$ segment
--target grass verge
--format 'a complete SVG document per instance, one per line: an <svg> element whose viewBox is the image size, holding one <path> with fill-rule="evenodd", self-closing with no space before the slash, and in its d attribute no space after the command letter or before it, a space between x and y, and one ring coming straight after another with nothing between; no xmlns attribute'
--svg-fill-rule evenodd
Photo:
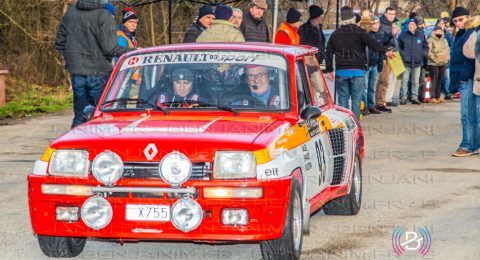
<svg viewBox="0 0 480 260"><path fill-rule="evenodd" d="M0 108L0 120L11 119L20 119L26 117L46 113L51 113L68 109L73 107L73 98L72 91L63 86L49 87L51 86L41 86L28 83L18 79L10 78L7 81L7 102L5 106Z"/></svg>

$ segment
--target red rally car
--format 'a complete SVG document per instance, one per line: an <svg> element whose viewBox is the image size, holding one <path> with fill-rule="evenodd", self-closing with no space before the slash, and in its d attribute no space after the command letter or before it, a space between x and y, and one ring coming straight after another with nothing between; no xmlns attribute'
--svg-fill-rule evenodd
<svg viewBox="0 0 480 260"><path fill-rule="evenodd" d="M263 259L299 259L301 252L303 234L308 234L310 216L321 208L328 215L356 215L360 209L362 192L362 162L364 154L364 143L360 126L350 111L334 105L315 56L316 48L266 44L218 44L172 45L139 50L123 56L114 70L98 106L84 111L88 121L64 134L51 143L28 177L29 208L33 230L45 255L57 257L79 256L85 246L87 238L98 238L135 241L152 240L218 242L259 242Z"/></svg>

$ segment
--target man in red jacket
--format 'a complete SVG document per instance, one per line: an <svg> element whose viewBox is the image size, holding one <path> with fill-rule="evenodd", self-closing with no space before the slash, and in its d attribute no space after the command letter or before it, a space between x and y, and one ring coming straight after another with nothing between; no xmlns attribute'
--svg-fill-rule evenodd
<svg viewBox="0 0 480 260"><path fill-rule="evenodd" d="M299 35L297 31L301 25L301 13L294 8L290 8L287 14L286 21L278 29L276 33L274 42L278 44L296 45L300 45L300 39Z"/></svg>

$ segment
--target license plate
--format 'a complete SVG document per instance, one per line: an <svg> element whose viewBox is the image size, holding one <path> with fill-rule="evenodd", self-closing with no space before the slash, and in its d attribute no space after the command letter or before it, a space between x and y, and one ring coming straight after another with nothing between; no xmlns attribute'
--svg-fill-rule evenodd
<svg viewBox="0 0 480 260"><path fill-rule="evenodd" d="M146 205L130 204L126 204L126 220L154 221L170 221L170 206L164 205Z"/></svg>

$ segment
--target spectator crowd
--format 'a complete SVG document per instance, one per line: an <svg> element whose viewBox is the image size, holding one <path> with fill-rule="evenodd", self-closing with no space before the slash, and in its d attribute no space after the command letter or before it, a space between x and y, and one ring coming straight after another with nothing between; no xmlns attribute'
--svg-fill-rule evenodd
<svg viewBox="0 0 480 260"><path fill-rule="evenodd" d="M401 25L395 9L388 7L380 17L366 11L356 15L351 7L345 6L340 9L340 24L327 41L322 27L324 11L319 5L311 5L308 9L309 17L303 23L302 14L294 8L290 8L283 22L271 37L264 15L268 7L266 0L251 0L244 14L242 10L224 5L217 5L215 9L209 5L200 6L193 25L184 33L183 43L202 42L271 42L290 45L309 45L318 48L317 60L320 65L325 61L327 78L335 82L335 90L339 105L350 109L357 119L371 114L392 113L392 107L410 104L419 105L426 103L441 104L458 96L460 100L462 131L462 141L453 156L463 157L477 154L480 147L480 41L477 36L480 26L480 16L474 16L464 7L456 7L451 14L443 14L437 19L432 33L427 36L425 19L413 11ZM72 78L74 97L74 117L71 128L83 123L82 110L88 105L97 105L108 79L119 56L138 47L135 34L139 17L132 8L122 9L121 23L118 27L114 25L115 7L106 0L79 0L64 15L57 33L55 48L63 53L66 67ZM398 77L400 84L398 99L393 98L398 68L393 67L393 59L400 59L404 69Z"/></svg>

